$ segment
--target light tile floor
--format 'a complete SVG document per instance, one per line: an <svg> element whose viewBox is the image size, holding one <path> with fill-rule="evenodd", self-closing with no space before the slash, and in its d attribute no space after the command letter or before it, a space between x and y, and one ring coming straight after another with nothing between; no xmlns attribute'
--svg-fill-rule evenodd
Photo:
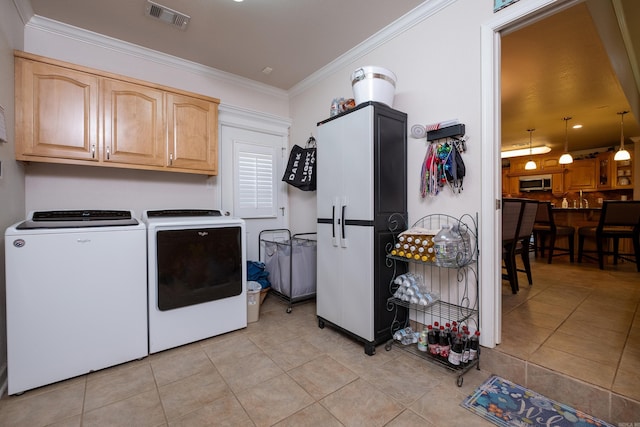
<svg viewBox="0 0 640 427"><path fill-rule="evenodd" d="M489 376L488 372L472 369L465 374L462 387L457 387L455 374L396 348L386 351L381 345L374 356L366 356L362 345L327 327L319 329L315 315L315 303L311 302L294 306L292 313L286 314L286 305L275 297L269 295L261 308L260 320L244 329L153 355L146 358L26 392L19 396L4 396L0 401L0 425L5 426L258 426L488 426L493 425L459 406L460 402Z"/></svg>
<svg viewBox="0 0 640 427"><path fill-rule="evenodd" d="M617 266L607 265L601 271L594 262L568 263L568 257L555 257L551 265L541 258L535 259L532 255L533 286L529 286L523 273L519 274L520 292L514 296L507 282L503 282L502 292L503 304L503 341L496 350L625 396L640 402L640 274L633 263L624 263Z"/></svg>

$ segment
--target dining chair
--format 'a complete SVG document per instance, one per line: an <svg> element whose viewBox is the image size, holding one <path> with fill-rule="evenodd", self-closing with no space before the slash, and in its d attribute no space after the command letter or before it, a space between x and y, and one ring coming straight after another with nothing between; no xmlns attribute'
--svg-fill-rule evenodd
<svg viewBox="0 0 640 427"><path fill-rule="evenodd" d="M517 270L515 258L515 252L517 240L519 232L519 228L524 206L522 199L506 198L502 200L502 256L506 273L502 275L504 279L508 280L513 293L516 294L519 288L518 285Z"/></svg>
<svg viewBox="0 0 640 427"><path fill-rule="evenodd" d="M640 272L640 201L619 201L604 201L598 225L594 227L590 226L580 227L578 231L579 239L578 246L578 263L582 262L583 256L589 257L586 253L596 253L600 270L604 268L604 255L613 255L613 264L617 266L618 258L630 261L632 256L635 260L637 271ZM619 253L619 239L632 239L633 253ZM596 250L584 250L584 244L585 238L595 239ZM612 239L612 251L604 246L607 239Z"/></svg>
<svg viewBox="0 0 640 427"><path fill-rule="evenodd" d="M515 255L520 255L524 268L525 269L516 269L516 271L526 273L529 285L533 285L529 255L530 256L531 239L539 204L539 201L530 199L522 199L523 205L520 223L518 230L518 235L515 248Z"/></svg>
<svg viewBox="0 0 640 427"><path fill-rule="evenodd" d="M533 229L535 256L540 251L540 256L545 257L545 250L548 250L548 264L551 264L553 256L561 256L569 254L570 262L574 263L574 250L575 228L571 226L556 225L553 213L553 208L551 202L540 202L538 206L535 222ZM560 247L556 246L557 237L567 237L568 241L568 248ZM547 237L550 239L547 246Z"/></svg>

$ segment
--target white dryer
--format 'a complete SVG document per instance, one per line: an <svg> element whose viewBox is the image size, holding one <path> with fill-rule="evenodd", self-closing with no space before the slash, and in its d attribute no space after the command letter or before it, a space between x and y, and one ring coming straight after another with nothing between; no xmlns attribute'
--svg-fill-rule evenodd
<svg viewBox="0 0 640 427"><path fill-rule="evenodd" d="M246 327L247 323L246 275L246 247L245 224L242 219L227 216L216 210L184 209L146 210L141 217L147 226L148 268L149 352L153 353Z"/></svg>

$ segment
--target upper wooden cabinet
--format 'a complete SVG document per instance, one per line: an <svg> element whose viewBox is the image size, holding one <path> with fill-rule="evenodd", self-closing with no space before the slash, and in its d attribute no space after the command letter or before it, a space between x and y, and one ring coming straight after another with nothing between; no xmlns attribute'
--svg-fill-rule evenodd
<svg viewBox="0 0 640 427"><path fill-rule="evenodd" d="M183 168L211 170L217 172L217 132L217 105L192 97L174 94L167 94L168 114L169 166L173 168Z"/></svg>
<svg viewBox="0 0 640 427"><path fill-rule="evenodd" d="M107 162L163 166L165 162L166 145L165 140L166 121L164 115L165 110L162 91L112 79L102 79L103 130L102 159Z"/></svg>
<svg viewBox="0 0 640 427"><path fill-rule="evenodd" d="M73 159L94 162L98 162L98 77L92 75L57 66L16 58L15 62L16 114L16 159L21 160L30 160L37 157L57 157L63 159Z"/></svg>
<svg viewBox="0 0 640 427"><path fill-rule="evenodd" d="M195 94L16 51L15 65L16 77L16 156L17 160L77 164L83 164L216 175L218 156L217 116L219 100Z"/></svg>
<svg viewBox="0 0 640 427"><path fill-rule="evenodd" d="M588 190L596 190L596 183L597 159L593 158L591 159L575 160L573 163L566 165L567 172L565 178L565 190L569 191Z"/></svg>

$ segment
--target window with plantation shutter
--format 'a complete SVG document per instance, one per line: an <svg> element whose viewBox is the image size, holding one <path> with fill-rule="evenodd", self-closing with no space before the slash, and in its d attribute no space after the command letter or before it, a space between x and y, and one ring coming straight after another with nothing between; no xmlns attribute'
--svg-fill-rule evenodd
<svg viewBox="0 0 640 427"><path fill-rule="evenodd" d="M245 218L263 218L276 216L276 178L274 172L274 147L240 142L236 141L234 145L234 164L235 184L234 211L236 215Z"/></svg>

